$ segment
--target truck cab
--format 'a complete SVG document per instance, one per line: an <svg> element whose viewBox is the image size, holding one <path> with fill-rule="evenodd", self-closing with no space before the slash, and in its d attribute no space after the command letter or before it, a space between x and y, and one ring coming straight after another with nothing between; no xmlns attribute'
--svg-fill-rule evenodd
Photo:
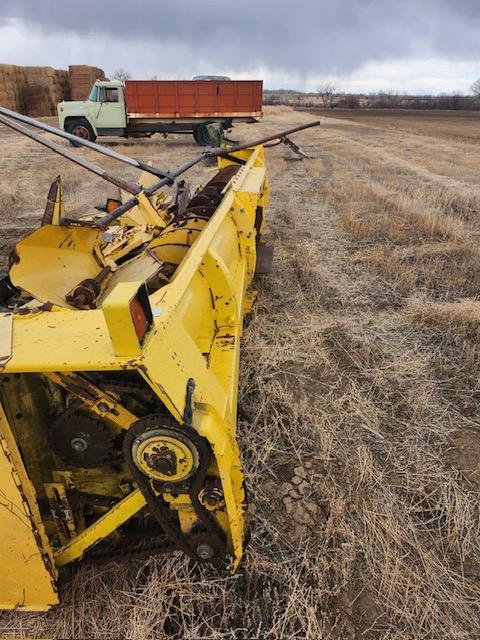
<svg viewBox="0 0 480 640"><path fill-rule="evenodd" d="M93 142L98 135L117 135L122 136L126 134L127 118L124 90L124 85L118 81L106 81L96 80L86 101L66 101L59 103L57 108L60 128L68 132Z"/></svg>

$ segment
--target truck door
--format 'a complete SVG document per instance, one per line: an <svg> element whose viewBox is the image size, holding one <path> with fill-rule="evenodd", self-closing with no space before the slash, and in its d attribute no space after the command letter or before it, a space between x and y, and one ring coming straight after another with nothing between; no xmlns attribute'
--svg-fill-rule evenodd
<svg viewBox="0 0 480 640"><path fill-rule="evenodd" d="M126 128L126 119L125 104L123 98L123 91L117 87L111 87L99 86L98 91L96 121L96 125L97 129L111 128L113 129Z"/></svg>

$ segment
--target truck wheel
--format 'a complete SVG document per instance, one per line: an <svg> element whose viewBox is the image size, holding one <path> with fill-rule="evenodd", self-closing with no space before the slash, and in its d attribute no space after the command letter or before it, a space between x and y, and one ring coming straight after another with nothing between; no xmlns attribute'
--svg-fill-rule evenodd
<svg viewBox="0 0 480 640"><path fill-rule="evenodd" d="M207 146L211 145L211 141L208 129L206 125L202 124L195 129L193 133L194 138L199 145L203 146Z"/></svg>
<svg viewBox="0 0 480 640"><path fill-rule="evenodd" d="M78 137L91 142L95 142L96 136L93 130L87 120L81 119L82 120L77 120L67 124L65 128L67 132L72 134ZM76 147L82 146L70 141L71 144Z"/></svg>

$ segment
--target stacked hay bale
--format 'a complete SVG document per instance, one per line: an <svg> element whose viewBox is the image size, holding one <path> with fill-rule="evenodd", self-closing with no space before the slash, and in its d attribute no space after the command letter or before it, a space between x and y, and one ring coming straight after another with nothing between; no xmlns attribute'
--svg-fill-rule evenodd
<svg viewBox="0 0 480 640"><path fill-rule="evenodd" d="M55 69L55 75L54 79L55 91L58 98L57 102L64 100L71 100L71 94L69 80L69 74L67 70L59 70Z"/></svg>
<svg viewBox="0 0 480 640"><path fill-rule="evenodd" d="M50 67L24 67L26 78L26 84L23 90L25 110L25 114L35 117L42 116L55 115L57 103L64 99L66 83L61 81L62 73L66 76L67 72L62 72Z"/></svg>
<svg viewBox="0 0 480 640"><path fill-rule="evenodd" d="M97 79L104 80L105 76L104 72L98 68L85 65L74 65L69 67L69 80L72 100L86 100L90 92L92 86Z"/></svg>
<svg viewBox="0 0 480 640"><path fill-rule="evenodd" d="M0 105L16 111L24 112L23 90L26 80L24 71L22 67L11 65L0 65Z"/></svg>
<svg viewBox="0 0 480 640"><path fill-rule="evenodd" d="M103 71L95 67L81 66L72 66L69 71L55 69L51 67L24 67L0 64L0 106L34 117L56 115L57 104L63 100L86 100L91 87L97 78L106 79ZM71 91L71 80L73 87Z"/></svg>

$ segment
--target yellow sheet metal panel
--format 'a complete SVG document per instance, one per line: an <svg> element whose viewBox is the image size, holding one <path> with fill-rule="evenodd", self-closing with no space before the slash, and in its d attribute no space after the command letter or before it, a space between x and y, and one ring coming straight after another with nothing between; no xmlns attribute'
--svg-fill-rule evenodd
<svg viewBox="0 0 480 640"><path fill-rule="evenodd" d="M116 356L111 341L103 312L99 310L81 311L62 310L57 312L41 312L25 315L15 315L14 322L12 357L4 368L4 372L79 371L104 370L129 368L129 358Z"/></svg>
<svg viewBox="0 0 480 640"><path fill-rule="evenodd" d="M36 502L35 492L25 470L4 412L0 405L0 541L0 564L1 570L0 609L22 609L28 611L39 611L46 610L59 602L54 582L56 573L52 559L52 553L47 540Z"/></svg>
<svg viewBox="0 0 480 640"><path fill-rule="evenodd" d="M177 311L183 321L185 327L202 353L208 353L215 335L215 317L213 313L205 316L205 309L212 308L212 302L211 293L205 279L199 271L193 277L190 283L188 294L182 297L178 304ZM202 318L202 322L199 322L199 318Z"/></svg>
<svg viewBox="0 0 480 640"><path fill-rule="evenodd" d="M76 227L71 228L45 224L17 244L14 253L14 263L9 272L12 283L28 292L35 298L43 302L49 302L60 305L66 305L65 297L75 285L87 278L94 278L102 268L94 254L94 249L101 235L99 229Z"/></svg>

